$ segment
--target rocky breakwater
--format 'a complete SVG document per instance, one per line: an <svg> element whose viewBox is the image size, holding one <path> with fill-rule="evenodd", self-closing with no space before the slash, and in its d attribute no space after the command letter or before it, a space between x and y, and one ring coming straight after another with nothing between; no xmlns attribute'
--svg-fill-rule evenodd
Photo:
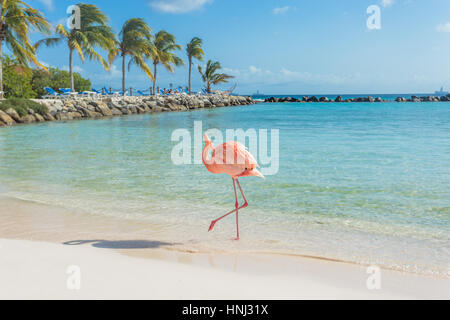
<svg viewBox="0 0 450 320"><path fill-rule="evenodd" d="M276 103L276 102L280 103L293 102L304 103L335 102L339 103L340 102L387 102L380 97L375 98L370 96L366 97L361 97L345 99L341 96L337 96L334 100L324 96L320 97L314 96L303 96L301 99L293 97L286 97L278 98L272 97L268 98L263 102L270 103Z"/></svg>
<svg viewBox="0 0 450 320"><path fill-rule="evenodd" d="M334 102L338 103L345 102L371 102L369 103L378 102L392 102L392 100L384 100L380 97L374 97L370 96L366 97L360 97L344 99L342 96L338 96L334 99L322 96L323 97L309 96L303 96L301 99L293 97L286 97L276 98L274 97L266 98L264 102L269 103L285 103L289 102L304 103L308 103L315 102L313 103L324 102ZM419 97L414 95L408 98L404 97L398 97L393 101L398 102L450 102L450 94L444 96L434 97L436 96L425 96Z"/></svg>
<svg viewBox="0 0 450 320"><path fill-rule="evenodd" d="M254 103L251 97L243 96L231 96L223 94L214 94L216 95L194 96L182 95L176 96L120 97L96 98L74 98L62 99L32 100L47 107L48 112L40 114L29 108L26 115L21 116L12 108L0 112L0 126L9 126L17 124L24 124L51 121L62 121L100 118L135 114L156 113L162 112L185 111L204 108L211 108L250 105Z"/></svg>

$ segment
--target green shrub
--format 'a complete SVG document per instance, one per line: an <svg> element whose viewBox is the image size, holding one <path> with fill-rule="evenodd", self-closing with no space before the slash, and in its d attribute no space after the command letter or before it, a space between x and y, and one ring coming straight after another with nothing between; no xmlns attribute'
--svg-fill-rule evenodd
<svg viewBox="0 0 450 320"><path fill-rule="evenodd" d="M4 86L5 98L32 98L36 97L36 92L33 90L31 81L32 81L33 72L32 69L22 66L18 64L17 60L13 59L6 55L2 58L3 64L3 82Z"/></svg>
<svg viewBox="0 0 450 320"><path fill-rule="evenodd" d="M31 82L32 90L36 93L36 97L40 98L48 93L44 89L44 87L50 87L57 91L61 88L70 88L70 74L68 71L62 70L55 68L49 68L48 72L41 70L33 69ZM74 73L74 81L75 91L80 92L87 91L91 90L91 84L90 80L82 78L82 76L78 73Z"/></svg>
<svg viewBox="0 0 450 320"><path fill-rule="evenodd" d="M46 115L44 114L48 113L48 108L45 106L35 102L31 100L26 99L14 98L10 98L12 99L3 100L0 104L0 110L4 111L10 108L14 109L21 117L25 116L28 112L28 109L32 109L35 113L37 113L41 115Z"/></svg>

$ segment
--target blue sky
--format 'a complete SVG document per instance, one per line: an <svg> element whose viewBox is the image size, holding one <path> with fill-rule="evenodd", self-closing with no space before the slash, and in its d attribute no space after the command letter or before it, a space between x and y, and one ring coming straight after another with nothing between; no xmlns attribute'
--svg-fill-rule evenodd
<svg viewBox="0 0 450 320"><path fill-rule="evenodd" d="M164 29L174 34L180 44L185 45L194 35L203 38L206 58L220 61L226 72L236 76L232 83L219 87L225 89L237 83L237 92L248 94L258 91L268 94L368 93L392 93L433 92L443 86L450 90L450 1L446 0L252 0L135 0L131 1L85 0L100 7L110 18L112 27L118 32L125 21L132 17L143 17L155 32ZM77 57L75 61L76 69L84 76L90 78L95 87L109 86L120 88L121 79L120 64L118 60L110 72L104 71L97 63L87 62L83 65ZM67 7L77 2L65 0L27 0L42 11L53 24L65 22ZM39 60L50 65L67 68L68 62L68 48L62 44L58 47L39 49ZM159 68L158 85L168 87L170 82L176 85L187 85L187 67L177 69L173 75ZM127 86L143 89L150 87L150 82L140 70L133 68L127 76ZM366 11L370 5L377 5L381 10L381 29L369 30L366 24L369 15ZM203 85L196 69L193 74L193 86L198 91ZM42 37L38 34L32 34L33 41ZM184 49L179 55L185 58Z"/></svg>

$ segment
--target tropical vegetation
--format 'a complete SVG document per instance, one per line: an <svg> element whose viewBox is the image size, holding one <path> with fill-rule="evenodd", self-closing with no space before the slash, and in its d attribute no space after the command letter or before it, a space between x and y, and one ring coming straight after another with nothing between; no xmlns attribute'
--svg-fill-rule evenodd
<svg viewBox="0 0 450 320"><path fill-rule="evenodd" d="M45 18L42 13L20 0L2 0L0 3L0 98L3 98L3 74L2 69L3 45L6 44L7 48L12 52L14 56L23 66L27 66L31 63L39 67L43 67L38 61L36 55L36 51L30 40L29 36L30 30L36 30L43 33L49 33L50 29L50 24Z"/></svg>
<svg viewBox="0 0 450 320"><path fill-rule="evenodd" d="M195 37L187 44L186 48L186 52L188 57L189 70L188 81L188 90L190 95L191 93L191 77L193 61L194 58L200 61L202 61L204 56L204 52L202 48L202 41L199 37Z"/></svg>
<svg viewBox="0 0 450 320"><path fill-rule="evenodd" d="M37 114L44 115L48 113L48 108L45 106L31 100L18 98L12 98L1 101L0 106L0 110L5 111L11 108L15 110L21 118L27 114L29 109L33 110Z"/></svg>
<svg viewBox="0 0 450 320"><path fill-rule="evenodd" d="M66 88L70 87L71 81L70 74L68 71L50 67L46 70L39 68L33 68L22 66L18 60L8 55L4 55L2 59L4 84L4 94L5 98L37 98L41 97L47 93L44 88L47 87L55 88L57 90L60 88ZM81 92L91 90L91 84L90 80L84 78L78 73L73 73L75 88L76 92Z"/></svg>
<svg viewBox="0 0 450 320"><path fill-rule="evenodd" d="M154 67L153 74L153 93L156 89L157 67L161 63L169 72L174 73L174 66L180 66L184 65L184 61L173 52L182 49L181 45L177 44L176 41L175 36L171 34L164 30L161 30L156 34L152 45L150 57L152 61Z"/></svg>
<svg viewBox="0 0 450 320"><path fill-rule="evenodd" d="M36 48L43 44L47 46L52 46L62 42L66 42L69 49L69 70L71 81L70 89L75 92L75 86L73 72L73 53L75 52L79 55L80 59L84 62L86 58L92 60L99 61L105 70L109 70L110 66L109 62L100 55L97 50L99 48L107 51L112 50L116 42L116 37L110 26L108 26L108 17L95 5L81 3L77 5L80 10L80 21L81 19L80 29L74 28L69 30L62 24L57 25L55 30L56 36L43 39L34 44Z"/></svg>
<svg viewBox="0 0 450 320"><path fill-rule="evenodd" d="M58 24L51 35L51 26L42 13L28 5L24 0L0 0L0 98L35 98L46 94L44 87L56 89L69 87L75 92L87 91L92 88L89 79L83 79L79 73L74 72L74 53L78 55L82 61L91 60L99 62L105 70L110 70L111 65L120 55L122 62L122 90L126 92L126 70L135 65L146 74L153 83L153 92L156 93L158 66L161 65L172 74L176 67L183 66L184 62L176 53L183 48L177 43L174 35L164 30L159 31L153 37L151 28L142 18L132 18L126 21L117 36L109 25L109 18L96 5L83 3L77 5L80 11L80 26L68 30L63 24ZM42 46L52 46L64 43L68 46L69 66L68 71L51 67L47 68L38 61L36 50ZM204 70L199 66L199 71L207 91L211 92L212 86L227 82L232 76L220 72L220 63L209 60ZM194 36L186 46L188 69L188 84L189 94L192 90L192 69L195 60L202 61L205 55L203 48L203 40ZM33 45L30 40L30 32L35 30L47 36ZM3 51L5 44L10 55L4 55ZM104 54L109 55L105 59Z"/></svg>
<svg viewBox="0 0 450 320"><path fill-rule="evenodd" d="M221 83L227 83L229 79L235 78L233 76L223 73L219 73L218 71L222 68L219 62L213 62L212 60L208 60L204 71L203 71L201 66L198 66L198 69L201 75L203 82L205 83L207 92L210 93L211 91L212 85L217 85Z"/></svg>
<svg viewBox="0 0 450 320"><path fill-rule="evenodd" d="M119 34L119 40L115 42L115 47L110 51L109 60L112 62L119 54L122 58L122 90L125 94L126 88L126 57L129 56L130 60L128 64L128 70L134 64L144 71L149 78L153 81L153 75L150 68L145 61L146 57L150 55L152 46L152 40L151 29L143 19L137 18L132 18L125 22Z"/></svg>

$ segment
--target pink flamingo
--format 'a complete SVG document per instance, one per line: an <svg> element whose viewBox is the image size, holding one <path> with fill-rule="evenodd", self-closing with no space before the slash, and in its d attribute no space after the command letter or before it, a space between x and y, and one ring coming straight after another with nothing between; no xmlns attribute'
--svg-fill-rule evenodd
<svg viewBox="0 0 450 320"><path fill-rule="evenodd" d="M254 157L249 153L245 146L237 142L233 141L225 143L215 148L207 135L205 133L204 138L205 142L206 142L202 157L204 165L208 171L214 174L227 174L232 177L236 202L235 209L221 217L213 221L210 226L209 231L212 231L217 222L234 213L236 213L236 219L237 237L233 240L239 240L239 210L243 209L248 207L248 203L238 179L244 177L254 176L264 178L264 176L257 170L258 164ZM236 184L237 184L241 194L245 203L241 206L239 206ZM209 155L212 150L211 160L209 159Z"/></svg>

